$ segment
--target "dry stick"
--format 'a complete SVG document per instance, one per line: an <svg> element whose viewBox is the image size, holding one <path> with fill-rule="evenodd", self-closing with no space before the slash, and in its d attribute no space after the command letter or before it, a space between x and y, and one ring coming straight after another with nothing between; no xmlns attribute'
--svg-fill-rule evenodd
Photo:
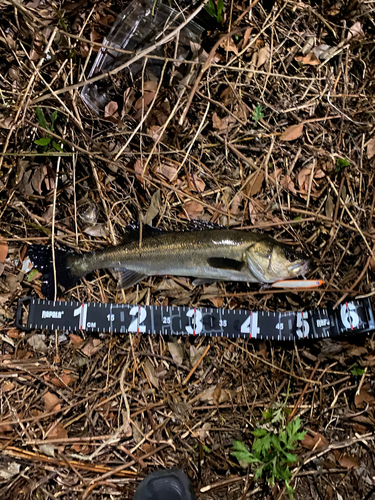
<svg viewBox="0 0 375 500"><path fill-rule="evenodd" d="M297 402L288 418L288 421L291 421L292 418L302 403L304 397L309 385L310 385L310 381L306 383L302 392ZM310 376L310 380L311 382L319 366L320 362L320 360L319 359L313 370Z"/></svg>
<svg viewBox="0 0 375 500"><path fill-rule="evenodd" d="M179 121L179 125L183 125L185 119L188 112L194 96L196 92L204 73L211 65L212 60L220 44L226 39L242 31L241 29L235 29L219 38L219 39L212 48L208 56L206 61L201 70L193 86L187 101L185 108Z"/></svg>
<svg viewBox="0 0 375 500"><path fill-rule="evenodd" d="M200 6L191 14L186 18L184 22L175 29L169 34L159 40L149 47L141 51L125 63L110 71L98 75L81 82L56 90L53 94L58 95L73 90L98 81L106 77L115 75L147 55L158 47L166 43L175 37L204 7L207 4L208 0L204 0ZM33 104L41 102L54 96L51 94L47 94L32 101Z"/></svg>
<svg viewBox="0 0 375 500"><path fill-rule="evenodd" d="M209 350L211 346L211 344L209 344L201 356L192 369L186 377L182 384L182 385L186 385L186 384L194 373L206 355Z"/></svg>
<svg viewBox="0 0 375 500"><path fill-rule="evenodd" d="M375 245L374 245L370 256L369 256L363 269L359 276L350 289L350 292L345 293L335 304L332 309L335 310L340 304L340 303L344 301L350 293L355 291L356 286L360 283L367 271L375 251Z"/></svg>

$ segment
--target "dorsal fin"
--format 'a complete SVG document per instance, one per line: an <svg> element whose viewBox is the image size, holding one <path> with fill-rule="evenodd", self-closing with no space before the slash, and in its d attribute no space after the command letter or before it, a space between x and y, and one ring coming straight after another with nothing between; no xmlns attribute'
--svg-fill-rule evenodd
<svg viewBox="0 0 375 500"><path fill-rule="evenodd" d="M126 231L122 239L122 243L125 244L136 242L139 242L140 238L140 223L132 223L126 226ZM146 237L159 236L164 232L164 230L147 225L142 225L142 239Z"/></svg>
<svg viewBox="0 0 375 500"><path fill-rule="evenodd" d="M221 229L225 227L208 221L200 220L190 220L187 224L185 231L193 231L213 229Z"/></svg>

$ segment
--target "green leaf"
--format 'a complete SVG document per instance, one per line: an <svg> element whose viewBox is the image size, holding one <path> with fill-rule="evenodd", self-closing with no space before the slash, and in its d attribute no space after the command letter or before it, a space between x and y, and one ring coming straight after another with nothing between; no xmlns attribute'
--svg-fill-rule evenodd
<svg viewBox="0 0 375 500"><path fill-rule="evenodd" d="M260 437L265 436L268 432L268 431L264 429L257 428L251 433L256 437Z"/></svg>
<svg viewBox="0 0 375 500"><path fill-rule="evenodd" d="M264 465L261 466L257 469L255 474L254 476L254 480L255 480L259 479L262 475L264 467Z"/></svg>
<svg viewBox="0 0 375 500"><path fill-rule="evenodd" d="M36 109L36 113L39 125L44 128L44 129L49 130L44 114L41 108L37 107Z"/></svg>
<svg viewBox="0 0 375 500"><path fill-rule="evenodd" d="M365 373L365 370L359 367L358 364L355 364L351 370L350 368L350 371L353 376L357 376L362 375Z"/></svg>
<svg viewBox="0 0 375 500"><path fill-rule="evenodd" d="M292 464L296 462L297 460L297 456L294 454L289 453L284 451L285 452L283 452L285 456L288 463Z"/></svg>
<svg viewBox="0 0 375 500"><path fill-rule="evenodd" d="M350 163L347 158L337 158L336 165L337 165L335 171L338 172L343 168L349 166L350 164Z"/></svg>
<svg viewBox="0 0 375 500"><path fill-rule="evenodd" d="M51 126L50 130L53 131L54 127L54 123L57 118L57 110L56 110L52 113L51 118Z"/></svg>
<svg viewBox="0 0 375 500"><path fill-rule="evenodd" d="M285 481L286 490L289 496L290 500L294 500L294 489L290 486L288 481Z"/></svg>
<svg viewBox="0 0 375 500"><path fill-rule="evenodd" d="M252 119L255 123L256 125L260 119L261 120L264 116L264 114L262 111L262 106L258 104L255 108L253 112Z"/></svg>
<svg viewBox="0 0 375 500"><path fill-rule="evenodd" d="M27 282L31 282L38 273L39 271L36 269L32 269L28 275Z"/></svg>
<svg viewBox="0 0 375 500"><path fill-rule="evenodd" d="M45 146L49 144L51 140L50 136L45 138L41 138L34 141L34 143L41 146Z"/></svg>
<svg viewBox="0 0 375 500"><path fill-rule="evenodd" d="M213 0L209 0L208 4L205 6L205 10L207 11L209 15L216 18L216 9L215 4Z"/></svg>
<svg viewBox="0 0 375 500"><path fill-rule="evenodd" d="M248 449L246 447L242 442L237 440L233 440L233 449L237 451L240 451L249 453Z"/></svg>
<svg viewBox="0 0 375 500"><path fill-rule="evenodd" d="M52 141L52 145L57 151L62 152L63 152L63 150L60 145L53 140Z"/></svg>
<svg viewBox="0 0 375 500"><path fill-rule="evenodd" d="M222 16L224 5L223 0L218 0L217 5L217 15L216 17L218 22L221 23L223 20L223 16Z"/></svg>

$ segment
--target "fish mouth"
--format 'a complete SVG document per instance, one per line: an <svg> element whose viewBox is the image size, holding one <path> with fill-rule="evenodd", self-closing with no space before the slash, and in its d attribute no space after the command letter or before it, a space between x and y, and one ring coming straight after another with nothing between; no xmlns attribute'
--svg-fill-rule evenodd
<svg viewBox="0 0 375 500"><path fill-rule="evenodd" d="M301 260L290 266L289 270L292 271L295 276L302 276L304 277L310 269L311 265L311 260L309 259L307 260Z"/></svg>

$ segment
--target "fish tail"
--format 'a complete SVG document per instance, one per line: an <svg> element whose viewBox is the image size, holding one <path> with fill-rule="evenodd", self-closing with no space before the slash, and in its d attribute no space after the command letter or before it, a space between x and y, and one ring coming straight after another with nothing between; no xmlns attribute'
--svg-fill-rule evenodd
<svg viewBox="0 0 375 500"><path fill-rule="evenodd" d="M33 265L38 271L42 273L42 294L48 299L54 299L55 291L55 277L52 252L52 247L43 245L31 245L28 250L28 256ZM66 291L75 286L82 277L72 273L71 268L68 262L68 257L70 262L76 256L80 256L76 252L64 250L65 249L55 249L55 265L57 285Z"/></svg>

